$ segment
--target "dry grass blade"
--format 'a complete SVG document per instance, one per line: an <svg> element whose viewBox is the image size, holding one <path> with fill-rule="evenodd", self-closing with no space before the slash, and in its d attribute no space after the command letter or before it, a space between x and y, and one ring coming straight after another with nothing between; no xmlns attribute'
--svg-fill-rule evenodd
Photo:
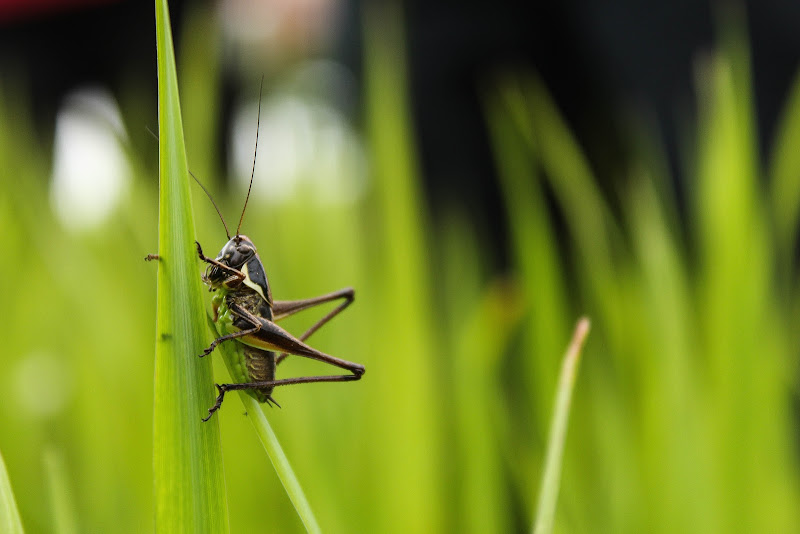
<svg viewBox="0 0 800 534"><path fill-rule="evenodd" d="M586 318L581 318L577 324L570 344L563 360L559 383L556 395L555 409L551 427L537 510L537 517L534 529L534 534L546 534L552 532L556 505L560 482L561 467L573 389L582 348L590 329L590 321Z"/></svg>

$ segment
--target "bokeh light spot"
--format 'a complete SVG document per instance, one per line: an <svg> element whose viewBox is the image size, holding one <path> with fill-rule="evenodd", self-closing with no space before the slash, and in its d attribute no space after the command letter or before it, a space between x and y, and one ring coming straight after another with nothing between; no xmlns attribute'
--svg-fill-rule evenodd
<svg viewBox="0 0 800 534"><path fill-rule="evenodd" d="M108 92L98 89L85 89L69 95L57 116L55 132L51 201L57 215L65 226L74 230L87 229L101 224L111 213L121 199L131 178L131 170L120 143L125 136L120 115L115 102Z"/></svg>

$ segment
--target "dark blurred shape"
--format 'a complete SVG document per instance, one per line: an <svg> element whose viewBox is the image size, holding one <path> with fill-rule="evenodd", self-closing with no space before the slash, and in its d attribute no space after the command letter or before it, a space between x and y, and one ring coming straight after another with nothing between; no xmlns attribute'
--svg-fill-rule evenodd
<svg viewBox="0 0 800 534"><path fill-rule="evenodd" d="M694 118L694 65L698 55L711 50L722 29L718 27L724 10L741 5L731 2L708 3L689 0L642 2L633 0L585 1L573 2L479 1L463 2L406 1L409 51L417 138L426 179L435 206L448 202L463 203L481 228L485 225L499 255L505 248L503 211L497 191L493 158L486 137L480 93L496 72L506 69L531 69L542 77L580 141L604 189L625 178L627 146L621 141L629 136L626 112L646 113L653 120L666 150L675 189L683 202L686 187L678 141L685 142L685 125ZM751 49L760 146L765 155L800 58L800 3L777 0L744 3Z"/></svg>
<svg viewBox="0 0 800 534"><path fill-rule="evenodd" d="M0 23L27 18L33 18L50 15L60 12L70 11L84 6L117 2L118 0L2 0L0 3Z"/></svg>
<svg viewBox="0 0 800 534"><path fill-rule="evenodd" d="M482 227L491 228L489 236L505 236L503 210L497 190L493 158L486 137L481 95L497 74L506 71L532 71L541 76L582 144L604 188L620 177L626 159L620 114L632 100L656 116L674 164L676 160L676 111L692 102L692 55L711 43L711 26L708 6L690 0L640 3L627 0L615 0L608 2L470 2L454 5L444 2L412 2L408 4L408 24L417 133L424 166L435 203L463 201ZM505 250L501 239L495 239L496 253Z"/></svg>
<svg viewBox="0 0 800 534"><path fill-rule="evenodd" d="M628 147L621 141L629 136L625 114L631 111L650 114L662 138L680 199L686 187L678 141L685 122L694 118L693 67L698 55L714 46L716 14L710 3L685 0L650 2L623 0L563 2L487 1L444 2L413 0L404 2L414 121L423 174L434 214L447 204L459 205L474 218L476 228L483 229L483 240L494 248L495 268L505 268L505 221L485 126L482 93L499 71L532 70L542 77L585 150L602 185L608 192L624 175ZM123 115L137 114L131 142L152 143L135 129L155 125L155 63L152 3L133 0L59 2L55 0L5 1L0 6L0 76L21 75L44 140L52 135L53 116L64 94L79 86L95 84L109 88L121 102ZM765 155L800 56L800 3L777 0L744 3L752 56L760 145ZM361 53L360 2L343 2L344 29L330 37L328 54L359 72ZM223 68L220 130L228 131L233 100L240 92L242 82L233 68ZM184 3L177 0L169 2L175 43L179 46ZM120 93L138 91L137 104L148 109L128 110ZM721 2L713 8L723 10L736 4ZM327 52L315 49L312 54L324 56Z"/></svg>
<svg viewBox="0 0 800 534"><path fill-rule="evenodd" d="M126 92L139 91L138 103L144 103L148 109L134 110L139 117L151 116L152 120L143 119L141 127L156 124L155 107L156 67L153 3L134 0L57 2L41 0L26 3L24 15L7 1L0 9L8 9L0 22L0 77L21 84L16 87L26 91L41 139L46 143L52 139L55 114L64 96L80 86L95 85L109 88L118 99ZM178 41L183 1L171 1L170 5L174 37ZM132 113L123 107L123 113ZM21 14L12 18L11 13Z"/></svg>

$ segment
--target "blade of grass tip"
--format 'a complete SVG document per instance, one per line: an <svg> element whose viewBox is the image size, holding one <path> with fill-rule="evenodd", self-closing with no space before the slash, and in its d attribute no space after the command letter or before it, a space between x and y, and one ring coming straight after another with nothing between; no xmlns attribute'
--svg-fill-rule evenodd
<svg viewBox="0 0 800 534"><path fill-rule="evenodd" d="M160 204L159 211L159 242L154 420L154 484L156 532L229 532L228 515L218 421L203 423L201 419L214 401L211 360L197 358L209 341L205 323L196 255L188 173L168 8L165 0L157 0L155 4L158 66Z"/></svg>
<svg viewBox="0 0 800 534"><path fill-rule="evenodd" d="M53 531L62 534L69 534L78 532L74 503L69 490L67 472L63 454L54 447L47 447L44 453L43 462L48 481L51 510L53 521Z"/></svg>
<svg viewBox="0 0 800 534"><path fill-rule="evenodd" d="M259 403L244 391L239 391L239 397L245 408L246 413L254 428L258 437L265 449L276 472L288 496L305 527L307 532L314 534L321 532L312 509L298 480L280 444ZM236 344L221 344L218 349L221 353L229 372L233 377L232 368L236 359L232 353L236 348ZM207 322L215 333L217 328L211 318L207 315Z"/></svg>
<svg viewBox="0 0 800 534"><path fill-rule="evenodd" d="M568 422L572 393L582 348L590 328L590 320L584 317L580 319L576 325L572 340L564 357L556 396L554 413L550 431L550 435L546 454L545 467L542 478L537 509L537 517L533 532L537 534L546 534L552 532L556 505L560 482L561 466Z"/></svg>
<svg viewBox="0 0 800 534"><path fill-rule="evenodd" d="M24 531L19 513L8 476L2 454L0 454L0 532L10 534L22 534Z"/></svg>

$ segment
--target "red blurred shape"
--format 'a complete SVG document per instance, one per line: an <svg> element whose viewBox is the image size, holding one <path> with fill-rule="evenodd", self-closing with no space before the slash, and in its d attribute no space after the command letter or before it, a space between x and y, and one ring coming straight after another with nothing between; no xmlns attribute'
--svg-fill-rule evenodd
<svg viewBox="0 0 800 534"><path fill-rule="evenodd" d="M83 7L115 3L120 0L0 0L0 23L5 23L18 21L22 19L32 19L50 16L60 13L72 11Z"/></svg>

